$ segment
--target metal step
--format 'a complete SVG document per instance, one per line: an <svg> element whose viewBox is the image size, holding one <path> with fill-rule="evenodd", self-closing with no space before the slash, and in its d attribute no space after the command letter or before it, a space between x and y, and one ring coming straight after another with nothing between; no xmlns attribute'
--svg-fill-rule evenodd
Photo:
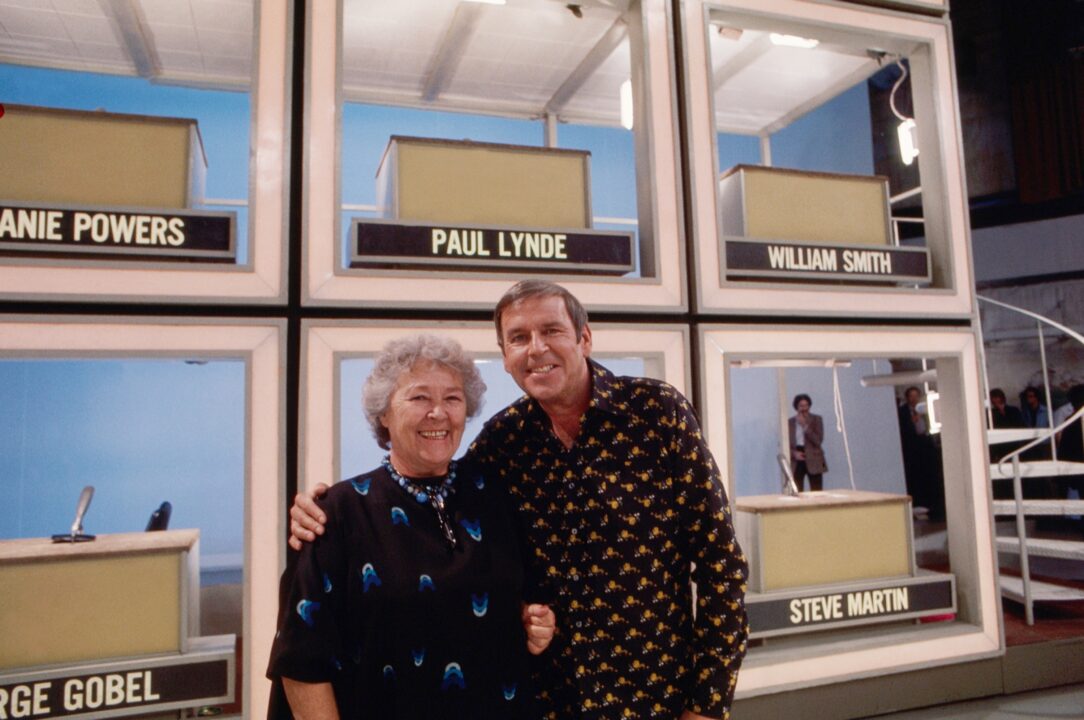
<svg viewBox="0 0 1084 720"><path fill-rule="evenodd" d="M1079 601L1084 600L1084 590L1035 580L1030 581L1033 602L1050 602ZM1025 602L1022 578L1001 575L1000 582L1002 596L1021 603Z"/></svg>
<svg viewBox="0 0 1084 720"><path fill-rule="evenodd" d="M1049 428L1005 428L1003 429L988 429L987 432L988 443L991 445L1010 442L1015 442L1035 439L1046 433L1049 433Z"/></svg>
<svg viewBox="0 0 1084 720"><path fill-rule="evenodd" d="M1039 461L1022 462L1020 466L1022 479L1045 477L1084 475L1084 463L1076 462L1043 460ZM990 476L992 480L1013 478L1013 465L1008 462L1001 465L995 463L990 465Z"/></svg>
<svg viewBox="0 0 1084 720"><path fill-rule="evenodd" d="M1084 541L1076 541L1033 538L1027 538L1027 551L1030 556L1035 556L1084 561ZM1019 540L1015 537L996 537L997 552L1002 552L1019 554Z"/></svg>
<svg viewBox="0 0 1084 720"><path fill-rule="evenodd" d="M1056 499L1041 500L1035 499L1025 499L1022 503L1025 516L1057 516L1084 515L1084 500ZM1016 511L1016 502L1012 500L993 500L993 513L998 516L1015 515Z"/></svg>

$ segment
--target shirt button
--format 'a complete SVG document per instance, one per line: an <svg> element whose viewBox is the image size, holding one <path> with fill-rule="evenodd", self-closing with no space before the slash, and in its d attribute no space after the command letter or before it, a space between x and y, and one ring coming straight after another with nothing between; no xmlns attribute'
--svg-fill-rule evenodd
<svg viewBox="0 0 1084 720"><path fill-rule="evenodd" d="M574 529L571 529L571 535L575 536L577 533L578 532L576 528L572 528Z"/></svg>

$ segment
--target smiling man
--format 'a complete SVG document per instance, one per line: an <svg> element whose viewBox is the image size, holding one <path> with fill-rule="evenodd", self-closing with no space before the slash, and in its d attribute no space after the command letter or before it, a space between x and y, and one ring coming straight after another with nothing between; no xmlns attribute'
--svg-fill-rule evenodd
<svg viewBox="0 0 1084 720"><path fill-rule="evenodd" d="M720 475L688 401L671 385L647 378L618 377L591 359L592 337L585 309L566 289L549 282L528 279L512 287L498 303L494 317L505 368L527 395L489 420L465 457L505 481L519 520L532 577L557 613L559 634L540 664L538 692L544 716L556 719L663 718L668 719L727 718L748 632L744 604L747 564L734 536L730 511ZM299 496L291 525L295 537L306 540L322 530L306 510L308 498Z"/></svg>

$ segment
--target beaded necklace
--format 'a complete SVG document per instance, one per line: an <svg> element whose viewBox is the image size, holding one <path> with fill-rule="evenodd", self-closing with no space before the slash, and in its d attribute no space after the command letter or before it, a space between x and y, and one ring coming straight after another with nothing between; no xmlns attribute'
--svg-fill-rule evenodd
<svg viewBox="0 0 1084 720"><path fill-rule="evenodd" d="M456 461L450 461L448 473L441 482L432 486L427 486L416 483L400 474L393 466L388 454L383 460L382 464L393 480L419 503L430 505L436 513L439 527L450 549L454 549L457 543L454 527L446 512L445 501L449 495L454 493L455 489L453 484L456 476Z"/></svg>

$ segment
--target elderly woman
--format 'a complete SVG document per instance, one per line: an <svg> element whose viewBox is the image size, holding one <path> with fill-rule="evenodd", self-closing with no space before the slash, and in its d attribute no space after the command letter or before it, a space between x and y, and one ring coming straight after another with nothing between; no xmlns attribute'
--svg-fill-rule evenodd
<svg viewBox="0 0 1084 720"><path fill-rule="evenodd" d="M528 650L541 653L553 635L554 617L546 606L522 606L523 571L511 512L506 508L500 487L454 463L467 418L478 413L485 386L472 362L453 339L417 334L386 345L364 387L364 408L379 445L390 451L379 468L333 486L319 504L328 517L327 533L303 548L285 594L268 674L281 680L295 718L513 718L526 716L533 692L526 686Z"/></svg>

